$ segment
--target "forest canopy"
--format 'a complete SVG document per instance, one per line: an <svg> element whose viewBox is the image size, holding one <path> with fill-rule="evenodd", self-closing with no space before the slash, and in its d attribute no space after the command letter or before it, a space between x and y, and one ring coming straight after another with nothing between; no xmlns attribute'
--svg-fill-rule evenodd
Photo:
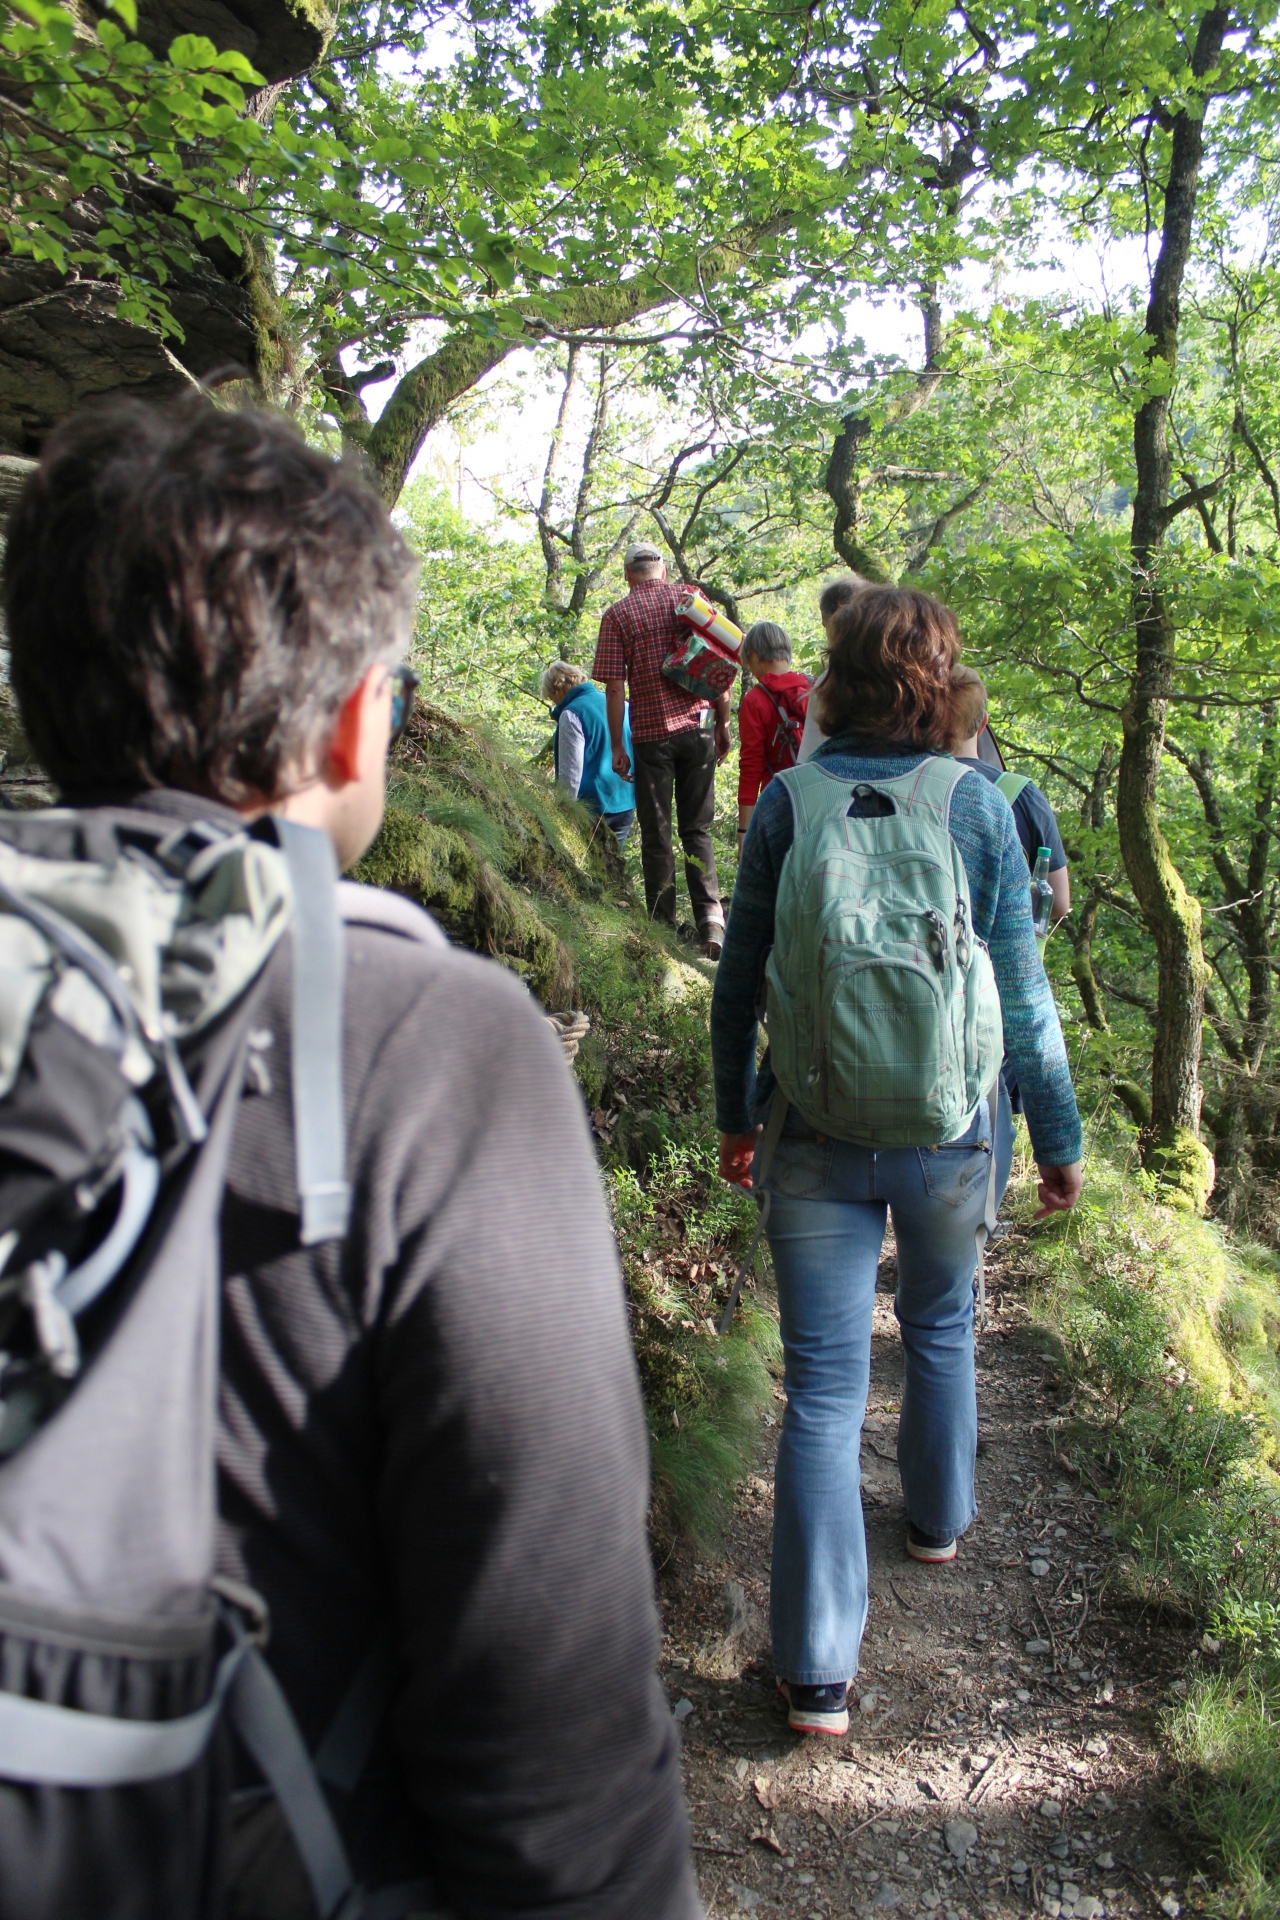
<svg viewBox="0 0 1280 1920"><path fill-rule="evenodd" d="M496 679L528 721L536 657L588 649L585 626L633 529L661 539L675 574L700 579L733 614L784 610L812 635L812 587L833 565L930 586L953 602L988 681L1010 759L1041 779L1062 813L1074 870L1075 912L1050 949L1050 968L1117 1092L1140 1120L1148 1170L1191 1206L1203 1205L1218 1160L1218 1206L1266 1205L1280 1153L1274 1002L1280 908L1273 843L1278 668L1274 611L1279 532L1276 9L1054 1L984 7L679 5L367 5L315 17L316 57L281 79L195 33L169 40L133 0L77 11L13 0L0 45L0 112L7 144L3 244L73 282L114 289L119 316L182 347L177 276L206 255L252 289L259 390L354 451L394 504L432 431L468 408L502 406L503 368L534 365L559 396L527 480L496 505L527 537L474 554L475 532L413 490L402 510L432 524L425 573L429 660L443 687L484 628ZM865 301L896 302L919 318L911 348L868 350L855 320ZM1052 267L1084 253L1122 265L1090 295Z"/></svg>

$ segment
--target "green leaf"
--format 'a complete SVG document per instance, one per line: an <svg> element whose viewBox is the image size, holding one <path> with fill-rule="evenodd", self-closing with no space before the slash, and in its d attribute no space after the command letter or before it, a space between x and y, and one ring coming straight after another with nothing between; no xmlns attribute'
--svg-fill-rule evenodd
<svg viewBox="0 0 1280 1920"><path fill-rule="evenodd" d="M206 37L193 34L184 34L174 39L168 50L168 59L171 66L182 71L197 71L218 67L220 57L215 44Z"/></svg>

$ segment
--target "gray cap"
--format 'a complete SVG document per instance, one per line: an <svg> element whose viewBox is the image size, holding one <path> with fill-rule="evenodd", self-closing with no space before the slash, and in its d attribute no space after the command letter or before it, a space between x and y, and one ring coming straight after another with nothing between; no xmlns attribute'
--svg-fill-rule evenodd
<svg viewBox="0 0 1280 1920"><path fill-rule="evenodd" d="M647 541L639 541L631 544L626 548L623 558L624 569L629 569L635 565L644 562L660 561L664 557L661 551L654 543Z"/></svg>

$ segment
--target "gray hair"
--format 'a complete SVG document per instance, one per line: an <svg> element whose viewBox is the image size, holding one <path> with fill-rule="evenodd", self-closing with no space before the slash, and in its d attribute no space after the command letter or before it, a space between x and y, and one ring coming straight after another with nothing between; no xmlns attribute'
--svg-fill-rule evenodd
<svg viewBox="0 0 1280 1920"><path fill-rule="evenodd" d="M558 660L548 665L540 676L539 693L542 700L552 705L558 704L571 687L586 681L588 677L583 668L571 662Z"/></svg>
<svg viewBox="0 0 1280 1920"><path fill-rule="evenodd" d="M763 663L788 662L792 659L792 642L786 630L776 623L768 621L759 621L750 626L744 635L742 643L742 654L751 653Z"/></svg>

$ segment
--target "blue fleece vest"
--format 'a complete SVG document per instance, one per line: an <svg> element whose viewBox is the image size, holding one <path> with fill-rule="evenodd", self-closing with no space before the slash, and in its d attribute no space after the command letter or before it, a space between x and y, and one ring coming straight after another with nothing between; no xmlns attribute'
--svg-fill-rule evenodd
<svg viewBox="0 0 1280 1920"><path fill-rule="evenodd" d="M578 798L594 811L604 814L632 812L635 805L634 784L614 773L604 693L592 682L583 682L574 686L552 710L552 718L558 724L554 738L557 775L559 770L559 746L558 719L571 706L584 734L584 763ZM623 742L629 758L633 757L628 713L624 711Z"/></svg>

